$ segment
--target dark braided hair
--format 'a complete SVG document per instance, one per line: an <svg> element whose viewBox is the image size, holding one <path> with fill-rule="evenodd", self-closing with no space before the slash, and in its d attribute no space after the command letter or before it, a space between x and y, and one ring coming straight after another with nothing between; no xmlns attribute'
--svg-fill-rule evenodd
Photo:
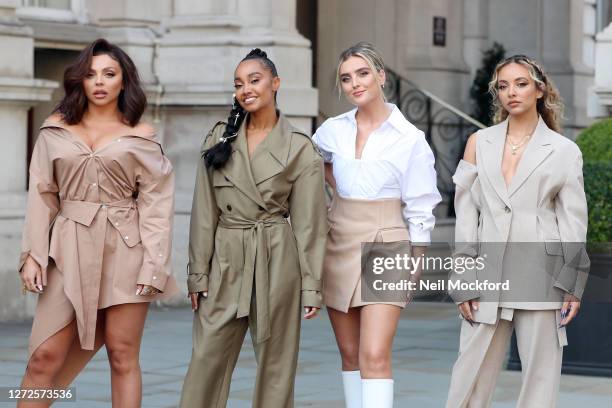
<svg viewBox="0 0 612 408"><path fill-rule="evenodd" d="M229 159L231 155L232 151L231 143L236 139L238 132L247 112L241 107L234 94L232 108L229 115L224 133L219 142L209 149L203 152L203 158L207 168L213 167L215 169L221 169ZM264 67L270 71L273 77L278 76L275 64L268 58L266 53L259 48L255 48L248 53L240 62L256 59L260 60Z"/></svg>

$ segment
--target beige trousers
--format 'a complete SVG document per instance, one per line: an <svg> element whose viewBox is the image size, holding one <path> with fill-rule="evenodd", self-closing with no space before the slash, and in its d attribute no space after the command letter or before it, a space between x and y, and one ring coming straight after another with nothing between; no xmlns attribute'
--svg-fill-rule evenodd
<svg viewBox="0 0 612 408"><path fill-rule="evenodd" d="M563 349L557 330L558 310L514 310L512 321L499 318L496 325L476 323L472 327L464 319L461 329L459 355L453 369L446 408L483 408L490 407L499 373L506 358L509 342L513 329L516 331L518 349L522 367L522 384L516 408L555 408L559 386Z"/></svg>
<svg viewBox="0 0 612 408"><path fill-rule="evenodd" d="M252 408L292 408L294 404L294 386L298 355L301 319L300 292L300 281L286 273L289 289L283 291L279 290L271 291L269 302L270 338L260 343L255 342L257 327L257 311L255 290L252 295L250 317L236 318L237 303L228 301L228 294L233 292L226 287L241 283L228 276L226 281L222 281L219 290L214 284L210 286L208 299L200 299L200 307L194 315L193 328L193 346L191 362L183 385L180 408L224 408L227 404L232 376L247 330L250 329L257 363L257 373L254 387ZM271 287L276 288L275 278L284 278L280 276L271 276Z"/></svg>

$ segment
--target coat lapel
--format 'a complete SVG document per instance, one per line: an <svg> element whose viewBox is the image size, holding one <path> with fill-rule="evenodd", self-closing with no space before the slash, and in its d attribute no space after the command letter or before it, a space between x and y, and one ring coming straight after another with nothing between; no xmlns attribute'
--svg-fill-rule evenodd
<svg viewBox="0 0 612 408"><path fill-rule="evenodd" d="M482 145L481 143L481 153L477 159L477 162L482 163L487 178L501 200L509 207L510 203L507 190L501 168L501 162L503 157L503 153L506 133L508 124L507 118L504 122L490 128L485 132Z"/></svg>
<svg viewBox="0 0 612 408"><path fill-rule="evenodd" d="M233 145L232 157L221 170L222 174L235 185L238 189L260 206L267 210L267 206L256 186L251 168L251 164L248 152L246 137L246 129L247 117L243 122L239 130L237 138Z"/></svg>
<svg viewBox="0 0 612 408"><path fill-rule="evenodd" d="M508 189L508 196L511 197L523 184L532 173L553 151L551 141L548 139L550 130L540 116L538 124L532 138L528 143L518 164L516 172Z"/></svg>
<svg viewBox="0 0 612 408"><path fill-rule="evenodd" d="M292 132L292 128L288 120L281 114L277 123L261 144L258 147L251 159L251 166L255 183L257 185L266 180L282 172L286 167L288 160L291 143Z"/></svg>

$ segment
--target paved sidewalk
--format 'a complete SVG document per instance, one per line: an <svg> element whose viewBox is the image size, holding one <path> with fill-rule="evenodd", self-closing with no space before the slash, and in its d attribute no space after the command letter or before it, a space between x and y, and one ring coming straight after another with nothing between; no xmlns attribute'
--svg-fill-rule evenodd
<svg viewBox="0 0 612 408"><path fill-rule="evenodd" d="M457 353L459 330L456 308L452 304L438 303L414 303L405 310L394 345L394 363L396 398L395 407L439 408L444 406L451 368ZM152 309L147 320L141 355L144 385L143 407L176 407L191 350L191 312L187 309ZM296 407L343 408L339 367L339 358L327 316L324 312L321 317L313 321L305 321L303 327L296 388ZM563 375L558 407L612 408L612 378L590 377ZM24 371L30 323L0 324L0 386L17 386ZM59 403L53 406L87 408L110 407L110 382L108 364L103 349L76 380L77 403ZM247 336L233 379L229 408L250 408L251 389L254 382L255 360L250 338ZM493 406L501 408L513 408L520 384L520 372L503 371L500 376ZM11 406L4 402L0 406Z"/></svg>

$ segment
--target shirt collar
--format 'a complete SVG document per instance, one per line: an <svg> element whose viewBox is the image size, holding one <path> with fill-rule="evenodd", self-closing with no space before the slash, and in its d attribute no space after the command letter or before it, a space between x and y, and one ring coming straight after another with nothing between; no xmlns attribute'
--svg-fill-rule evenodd
<svg viewBox="0 0 612 408"><path fill-rule="evenodd" d="M407 121L402 113L396 105L391 103L386 103L386 107L390 108L391 112L387 120L381 124L381 128L387 125L390 125L400 133L405 134L409 132L410 130L409 122ZM339 116L339 117L347 120L356 126L356 118L357 108L353 109Z"/></svg>

